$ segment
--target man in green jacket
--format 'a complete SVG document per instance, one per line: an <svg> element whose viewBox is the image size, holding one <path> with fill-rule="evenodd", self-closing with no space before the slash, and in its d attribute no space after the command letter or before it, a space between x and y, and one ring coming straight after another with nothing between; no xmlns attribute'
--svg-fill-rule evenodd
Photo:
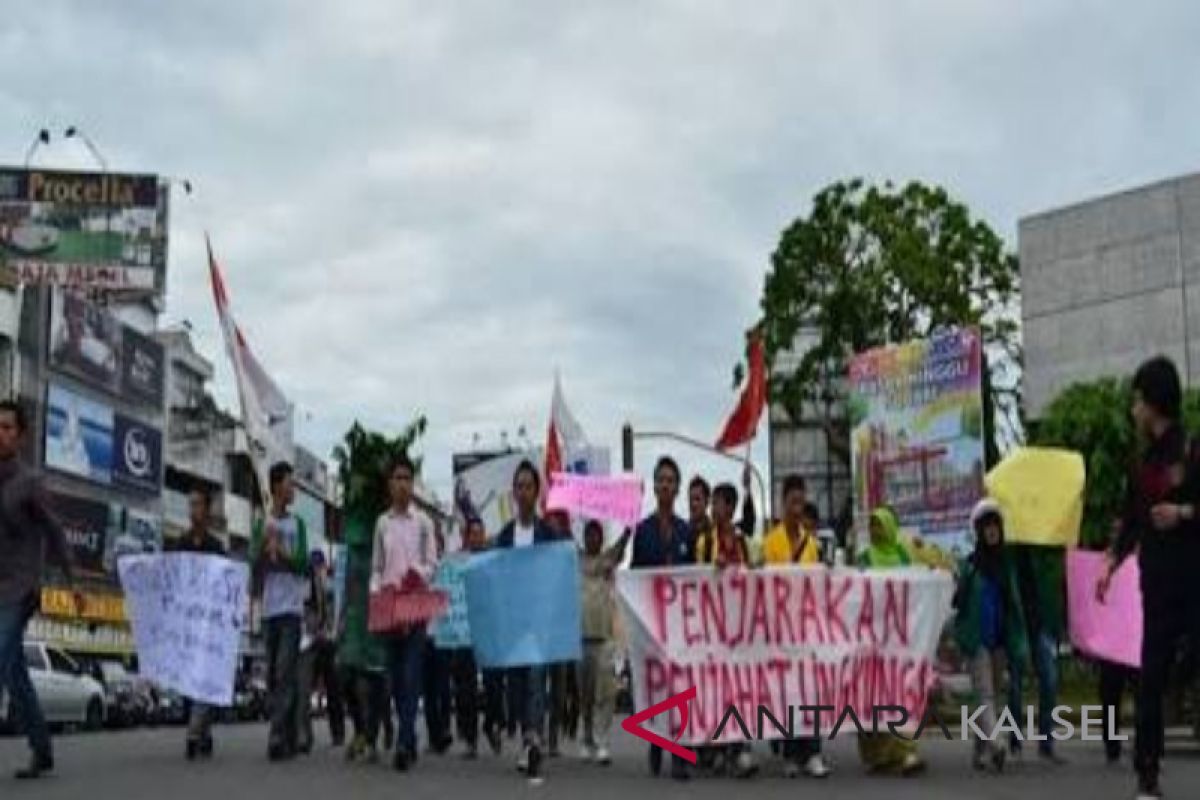
<svg viewBox="0 0 1200 800"><path fill-rule="evenodd" d="M281 462L272 466L269 473L271 506L265 520L256 522L252 536L251 555L261 594L263 624L266 646L270 720L268 756L271 761L287 760L295 756L297 750L299 702L299 653L308 568L308 546L306 528L303 520L288 510L294 499L293 470L289 464Z"/></svg>

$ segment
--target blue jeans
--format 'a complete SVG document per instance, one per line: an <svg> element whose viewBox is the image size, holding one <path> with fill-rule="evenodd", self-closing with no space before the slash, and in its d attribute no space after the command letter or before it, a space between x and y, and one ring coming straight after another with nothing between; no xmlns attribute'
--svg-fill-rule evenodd
<svg viewBox="0 0 1200 800"><path fill-rule="evenodd" d="M394 636L388 640L388 657L393 701L398 719L398 725L395 743L397 751L416 753L415 721L420 697L423 689L422 670L425 651L426 635L423 627L417 627L402 635Z"/></svg>
<svg viewBox="0 0 1200 800"><path fill-rule="evenodd" d="M1053 741L1050 737L1053 725L1052 714L1057 702L1058 678L1056 656L1057 641L1046 633L1041 633L1030 639L1030 647L1038 688L1038 734L1047 737L1047 741L1039 742L1039 750L1050 753L1053 749ZM1011 670L1009 692L1009 705L1015 720L1024 730L1025 724L1025 711L1023 705L1022 690L1023 677L1022 670L1014 665Z"/></svg>
<svg viewBox="0 0 1200 800"><path fill-rule="evenodd" d="M545 723L547 696L547 669L545 665L517 668L511 671L510 680L520 704L516 711L521 724L522 737L525 744L541 746Z"/></svg>
<svg viewBox="0 0 1200 800"><path fill-rule="evenodd" d="M37 758L48 759L52 756L51 740L38 698L31 681L23 647L26 626L37 606L36 595L30 595L26 600L17 603L0 605L0 690L7 692L16 719L22 724L27 735L30 746Z"/></svg>

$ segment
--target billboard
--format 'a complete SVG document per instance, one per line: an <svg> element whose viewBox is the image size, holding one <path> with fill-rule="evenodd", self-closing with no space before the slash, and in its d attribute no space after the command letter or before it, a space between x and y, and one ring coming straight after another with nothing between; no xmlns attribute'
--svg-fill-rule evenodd
<svg viewBox="0 0 1200 800"><path fill-rule="evenodd" d="M167 251L168 186L153 175L83 172L4 167L0 169L0 265L14 271L21 282L93 288L139 295L164 293Z"/></svg>
<svg viewBox="0 0 1200 800"><path fill-rule="evenodd" d="M45 436L45 464L48 468L103 484L112 482L114 414L110 407L84 397L56 384L50 383L47 390Z"/></svg>
<svg viewBox="0 0 1200 800"><path fill-rule="evenodd" d="M163 398L165 374L165 351L160 343L127 326L122 329L122 342L120 364L121 377L120 386L121 395L130 400L161 408Z"/></svg>
<svg viewBox="0 0 1200 800"><path fill-rule="evenodd" d="M92 302L80 289L59 288L51 294L48 360L51 368L85 382L108 393L141 404L161 408L165 379L165 351L161 344L122 323L103 306Z"/></svg>
<svg viewBox="0 0 1200 800"><path fill-rule="evenodd" d="M981 386L982 341L976 328L949 329L929 339L876 349L856 355L850 363L848 407L852 426L851 440L856 519L862 529L872 510L884 505L893 508L902 524L943 549L965 553L971 542L969 519L971 509L982 495L984 471L983 410Z"/></svg>
<svg viewBox="0 0 1200 800"><path fill-rule="evenodd" d="M106 575L105 560L107 535L110 524L110 508L108 504L70 495L51 492L49 498L51 509L63 528L72 554L72 559L78 571L92 577L102 577Z"/></svg>
<svg viewBox="0 0 1200 800"><path fill-rule="evenodd" d="M120 486L156 495L160 492L162 477L162 433L157 429L118 413L114 417L113 440L113 482Z"/></svg>

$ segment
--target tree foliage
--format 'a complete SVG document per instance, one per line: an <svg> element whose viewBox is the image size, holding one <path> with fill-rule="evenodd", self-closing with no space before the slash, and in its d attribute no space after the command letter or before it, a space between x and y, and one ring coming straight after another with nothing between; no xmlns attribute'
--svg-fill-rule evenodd
<svg viewBox="0 0 1200 800"><path fill-rule="evenodd" d="M1107 543L1113 521L1120 513L1128 473L1136 458L1139 446L1130 415L1131 390L1129 381L1108 378L1088 383L1075 384L1058 395L1046 409L1032 433L1031 442L1038 445L1068 448L1081 453L1085 461L1087 476L1081 544L1097 548ZM1184 425L1189 432L1200 431L1200 391L1188 390L1185 396Z"/></svg>
<svg viewBox="0 0 1200 800"><path fill-rule="evenodd" d="M333 457L338 465L338 478L343 491L343 506L348 517L363 517L369 519L382 512L388 505L386 473L393 461L403 455L410 457L419 474L421 466L421 458L412 456L411 451L426 429L427 419L420 415L393 438L379 432L367 430L357 421L351 426L342 443L334 449Z"/></svg>
<svg viewBox="0 0 1200 800"><path fill-rule="evenodd" d="M991 408L1014 436L1019 429L1019 386L1017 374L1021 356L1015 312L1019 289L1018 264L1000 237L942 188L911 182L899 189L891 183L870 186L858 179L831 185L816 194L809 214L794 221L783 233L765 281L762 310L768 360L792 349L799 332L811 331L815 340L794 371L782 375L772 371L771 398L782 405L794 420L802 418L804 405L837 393L852 354L886 344L926 337L940 327L977 324L981 329L992 367L985 383ZM844 447L849 433L844 429L830 432ZM990 414L984 421L989 433L997 428Z"/></svg>

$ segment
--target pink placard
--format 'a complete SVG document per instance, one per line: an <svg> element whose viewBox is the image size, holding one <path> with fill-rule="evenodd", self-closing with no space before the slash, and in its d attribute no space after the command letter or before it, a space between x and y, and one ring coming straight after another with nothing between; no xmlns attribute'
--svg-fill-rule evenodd
<svg viewBox="0 0 1200 800"><path fill-rule="evenodd" d="M551 484L546 508L566 511L575 515L618 522L628 526L634 525L640 517L642 504L643 485L640 476L593 476L564 473L555 473L551 479Z"/></svg>
<svg viewBox="0 0 1200 800"><path fill-rule="evenodd" d="M1139 571L1136 556L1128 557L1114 575L1103 605L1097 600L1095 590L1098 579L1105 569L1105 553L1069 549L1067 556L1067 573L1070 631L1072 644L1083 654L1136 668L1140 668L1143 631L1142 602Z"/></svg>

